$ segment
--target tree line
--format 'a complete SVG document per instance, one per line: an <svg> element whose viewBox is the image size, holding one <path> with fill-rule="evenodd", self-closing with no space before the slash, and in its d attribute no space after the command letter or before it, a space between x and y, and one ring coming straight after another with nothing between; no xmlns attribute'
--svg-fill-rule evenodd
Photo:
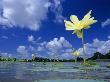
<svg viewBox="0 0 110 82"><path fill-rule="evenodd" d="M32 59L20 59L8 57L4 57L0 56L0 61L12 61L25 62L75 62L75 59L52 59L40 57L37 57L33 56ZM104 55L98 52L94 53L94 54L91 58L85 59L87 60L91 60L104 59L110 59L110 50L108 53ZM79 57L77 57L77 61L83 61L83 58Z"/></svg>

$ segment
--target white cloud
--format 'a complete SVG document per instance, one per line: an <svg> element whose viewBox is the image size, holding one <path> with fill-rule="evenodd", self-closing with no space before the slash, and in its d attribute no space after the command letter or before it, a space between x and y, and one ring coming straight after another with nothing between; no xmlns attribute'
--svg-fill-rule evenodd
<svg viewBox="0 0 110 82"><path fill-rule="evenodd" d="M31 58L33 53L34 54L36 55L37 52L36 47L31 46L33 45L25 46L20 46L22 45L18 46L16 50L17 52L17 57L20 58Z"/></svg>
<svg viewBox="0 0 110 82"><path fill-rule="evenodd" d="M103 54L105 54L109 52L110 48L110 40L106 41L105 42L102 46L98 48L98 51Z"/></svg>
<svg viewBox="0 0 110 82"><path fill-rule="evenodd" d="M29 51L33 52L37 51L36 50L31 44L28 48Z"/></svg>
<svg viewBox="0 0 110 82"><path fill-rule="evenodd" d="M14 56L10 53L4 52L0 52L0 56L5 57L12 57Z"/></svg>
<svg viewBox="0 0 110 82"><path fill-rule="evenodd" d="M17 48L17 52L22 55L19 55L23 58L29 57L32 55L30 54L35 54L37 56L51 58L58 58L62 59L65 58L67 59L74 58L73 54L72 56L73 49L74 50L71 44L72 43L70 43L63 37L59 37L61 38L54 38L54 39L47 42L48 41L40 42L40 43L36 45L37 44L26 46L18 46ZM97 39L94 39L92 43L86 43L85 46L85 57L88 57L86 58L93 56L93 55L95 52L99 52L103 54L105 54L109 52L110 48L110 39L106 40L107 41L102 41L96 38ZM82 50L82 48L77 49L80 51L82 57L84 56ZM4 54L4 56L8 56L8 53L3 53L2 52L2 56Z"/></svg>
<svg viewBox="0 0 110 82"><path fill-rule="evenodd" d="M110 26L110 19L105 20L104 22L102 22L101 26L103 27Z"/></svg>
<svg viewBox="0 0 110 82"><path fill-rule="evenodd" d="M72 53L74 49L73 49L71 44L63 37L59 37L61 38L55 38L52 40L48 42L47 42L42 46L41 47L46 53L47 51L48 56L50 57L48 58L63 58L62 55L66 55L65 58L67 55L68 53L68 58L70 55L72 59L72 57L71 53ZM65 54L65 53L66 53L67 54Z"/></svg>
<svg viewBox="0 0 110 82"><path fill-rule="evenodd" d="M1 54L0 52L0 56L7 57L8 55L8 53L6 53L2 52Z"/></svg>
<svg viewBox="0 0 110 82"><path fill-rule="evenodd" d="M12 23L14 26L18 26L22 28L27 28L31 30L38 30L41 22L43 20L47 17L48 7L47 5L45 8L45 6L48 2L48 0L43 0L45 1L39 0L26 0L28 1L22 0L3 0L3 17L4 17L8 20L5 20L9 22L7 23ZM1 22L6 23L8 22L3 21Z"/></svg>
<svg viewBox="0 0 110 82"><path fill-rule="evenodd" d="M67 58L65 57L69 58L73 58L74 57L70 54L72 53L74 49L73 49L71 44L63 37L59 37L61 38L53 38L55 39L48 41L50 42L43 41L45 42L41 42L38 44L36 44L28 46L18 46L17 51L18 52L21 54L28 54L28 55L32 54L36 54L37 56L41 55L39 56L50 58Z"/></svg>
<svg viewBox="0 0 110 82"><path fill-rule="evenodd" d="M28 35L27 37L27 41L35 45L39 45L39 43L42 39L42 37L38 37L37 39L32 35Z"/></svg>
<svg viewBox="0 0 110 82"><path fill-rule="evenodd" d="M47 48L52 51L56 51L54 50L59 51L60 49L67 48L72 48L72 46L67 40L66 41L64 37L60 37L59 39L57 38L55 38L46 44L46 48Z"/></svg>
<svg viewBox="0 0 110 82"><path fill-rule="evenodd" d="M110 39L110 36L108 36L108 39Z"/></svg>
<svg viewBox="0 0 110 82"><path fill-rule="evenodd" d="M63 19L62 12L62 8L61 4L62 0L53 0L53 2L50 2L50 0L2 0L0 4L0 7L3 13L0 13L0 25L7 26L7 28L12 27L16 26L15 27L25 28L36 31L37 30L39 29L43 20L47 19L47 16L50 8L50 12L51 11L55 14L56 18L56 20L61 22L62 17Z"/></svg>
<svg viewBox="0 0 110 82"><path fill-rule="evenodd" d="M35 36L32 35L28 36L28 40L29 42L33 42L34 41L34 37Z"/></svg>
<svg viewBox="0 0 110 82"><path fill-rule="evenodd" d="M94 38L93 43L86 43L85 46L85 51L86 55L85 53L86 57L89 57L94 56L92 55L96 52L99 52L103 54L105 54L109 52L110 48L110 40L105 41L97 40L99 39L95 39ZM77 49L79 50L82 56L84 56L83 53L82 48Z"/></svg>
<svg viewBox="0 0 110 82"><path fill-rule="evenodd" d="M7 36L3 36L0 38L7 39L9 38Z"/></svg>
<svg viewBox="0 0 110 82"><path fill-rule="evenodd" d="M12 26L13 25L9 22L10 21L0 15L0 24L1 25L2 25L4 29L6 27L3 26L5 26L9 26L10 29Z"/></svg>
<svg viewBox="0 0 110 82"><path fill-rule="evenodd" d="M42 55L45 55L49 58L68 58L66 59L74 58L74 55L73 57L72 53L74 49L71 44L72 43L70 43L63 37L59 37L61 38L53 38L55 39L48 41L50 42L41 42L36 48L37 52L42 52ZM107 41L102 41L96 38L97 39L94 39L92 43L86 43L85 46L85 51L86 55L84 56L82 49L82 48L77 49L80 51L81 55L82 58L83 56L87 58L93 56L93 55L95 52L99 52L103 54L105 54L109 52L110 48L110 42L109 38Z"/></svg>
<svg viewBox="0 0 110 82"><path fill-rule="evenodd" d="M57 15L55 17L57 18L53 21L56 22L62 23L65 18L62 16L62 12L63 8L61 4L62 4L64 0L53 0L53 4L51 6L51 11L55 13Z"/></svg>
<svg viewBox="0 0 110 82"><path fill-rule="evenodd" d="M28 53L28 51L25 46L18 46L17 48L17 52L22 55L27 55Z"/></svg>
<svg viewBox="0 0 110 82"><path fill-rule="evenodd" d="M72 59L74 57L69 53L65 53L67 52L64 53L60 55L60 59Z"/></svg>
<svg viewBox="0 0 110 82"><path fill-rule="evenodd" d="M44 49L44 47L38 46L37 49L37 51L43 51Z"/></svg>

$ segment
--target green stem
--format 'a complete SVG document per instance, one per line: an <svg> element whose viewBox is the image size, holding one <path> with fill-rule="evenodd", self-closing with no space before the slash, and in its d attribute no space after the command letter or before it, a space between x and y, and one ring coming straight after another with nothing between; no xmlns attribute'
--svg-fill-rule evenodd
<svg viewBox="0 0 110 82"><path fill-rule="evenodd" d="M77 61L77 56L75 59L75 64Z"/></svg>
<svg viewBox="0 0 110 82"><path fill-rule="evenodd" d="M82 42L83 54L85 56L84 44L84 30L82 28ZM84 56L83 59L84 57L84 64L86 60Z"/></svg>

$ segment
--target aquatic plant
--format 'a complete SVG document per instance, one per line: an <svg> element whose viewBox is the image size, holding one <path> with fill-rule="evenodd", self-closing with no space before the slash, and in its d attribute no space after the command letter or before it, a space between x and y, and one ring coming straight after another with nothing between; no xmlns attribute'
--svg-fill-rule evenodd
<svg viewBox="0 0 110 82"><path fill-rule="evenodd" d="M64 20L65 24L66 30L70 30L68 31L72 30L74 32L71 34L76 34L78 38L81 38L82 39L82 43L83 53L85 56L84 45L84 29L87 29L91 27L89 26L97 22L97 20L94 20L94 17L91 17L91 14L92 10L91 10L84 16L85 17L81 20L80 21L76 15L71 15L70 18L71 21L68 21ZM85 57L84 59L84 64L85 62Z"/></svg>
<svg viewBox="0 0 110 82"><path fill-rule="evenodd" d="M80 52L77 50L73 52L73 54L76 58L75 57L75 62L77 62L77 57L81 56L80 55Z"/></svg>
<svg viewBox="0 0 110 82"><path fill-rule="evenodd" d="M110 64L109 64L105 67L110 68Z"/></svg>
<svg viewBox="0 0 110 82"><path fill-rule="evenodd" d="M88 61L83 64L81 65L88 67L99 67L99 66L96 62L90 61Z"/></svg>

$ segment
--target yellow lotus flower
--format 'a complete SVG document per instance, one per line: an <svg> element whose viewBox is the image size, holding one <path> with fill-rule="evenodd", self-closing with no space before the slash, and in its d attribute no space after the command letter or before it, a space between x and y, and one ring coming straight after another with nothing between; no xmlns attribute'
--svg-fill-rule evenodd
<svg viewBox="0 0 110 82"><path fill-rule="evenodd" d="M79 51L75 51L73 54L74 56L79 57L80 56L80 52Z"/></svg>
<svg viewBox="0 0 110 82"><path fill-rule="evenodd" d="M77 16L75 15L71 15L70 18L71 21L68 21L64 20L65 24L66 30L73 30L73 35L74 33L77 34L78 38L82 38L82 29L87 29L91 27L89 26L97 22L97 20L94 20L94 17L91 17L91 14L92 10L90 10L89 13L86 14L82 20L79 20Z"/></svg>

